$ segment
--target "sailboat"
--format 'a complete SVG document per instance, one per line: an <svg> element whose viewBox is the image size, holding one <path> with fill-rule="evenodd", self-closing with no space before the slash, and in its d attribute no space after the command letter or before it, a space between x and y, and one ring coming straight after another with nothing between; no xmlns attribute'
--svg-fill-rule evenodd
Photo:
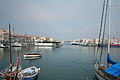
<svg viewBox="0 0 120 80"><path fill-rule="evenodd" d="M10 55L10 63L9 67L6 68L1 71L0 72L0 76L2 79L9 80L15 80L17 79L14 79L18 77L16 75L20 72L21 68L20 63L20 57L18 55L16 65L12 63L12 56L11 43L11 27L9 22L9 41Z"/></svg>
<svg viewBox="0 0 120 80"><path fill-rule="evenodd" d="M120 80L120 62L114 61L112 59L110 55L110 22L109 24L109 28L108 31L109 29L108 39L108 43L107 48L108 46L107 58L106 62L108 63L104 64L101 62L101 58L102 54L100 56L100 60L96 59L95 60L94 66L95 70L95 76L96 76L98 80ZM103 16L105 7L106 7L105 16L104 28L105 30L106 22L107 15L108 15L110 10L108 9L110 9L111 1L109 0L104 0L103 9L102 17L101 22L101 27L102 25L103 20L102 22L103 18ZM99 35L99 43L100 41L100 33ZM110 16L109 14L108 18ZM106 30L102 31L105 33L104 31ZM101 29L100 30L101 32ZM103 37L104 39L104 36ZM97 51L98 53L98 50Z"/></svg>

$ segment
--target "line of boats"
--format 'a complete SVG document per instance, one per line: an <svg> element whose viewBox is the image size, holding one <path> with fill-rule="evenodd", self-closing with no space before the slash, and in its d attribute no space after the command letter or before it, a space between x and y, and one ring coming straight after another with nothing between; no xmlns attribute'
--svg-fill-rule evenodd
<svg viewBox="0 0 120 80"><path fill-rule="evenodd" d="M35 41L34 45L31 45L32 46L45 47L50 47L57 48L62 46L64 44L62 42L50 41L52 42L48 41L41 41L43 42L39 41ZM16 42L12 42L11 45L13 47L25 47L27 46L20 43ZM0 44L0 48L8 48L9 47L9 43L6 44L8 45L1 43ZM29 45L29 46L30 46L30 45Z"/></svg>
<svg viewBox="0 0 120 80"><path fill-rule="evenodd" d="M95 46L102 47L107 47L108 46L107 42L106 44L98 43L100 44L92 44L86 43L82 43L75 41L74 41L69 44L74 45L87 46L92 46L97 47ZM110 42L110 47L120 47L120 44L119 44L115 43L117 44L113 43L115 44L111 43Z"/></svg>

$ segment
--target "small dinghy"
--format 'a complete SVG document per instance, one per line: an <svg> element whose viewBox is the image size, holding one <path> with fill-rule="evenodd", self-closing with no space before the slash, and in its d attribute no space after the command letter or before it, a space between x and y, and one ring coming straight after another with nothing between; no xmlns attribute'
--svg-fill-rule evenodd
<svg viewBox="0 0 120 80"><path fill-rule="evenodd" d="M38 76L38 74L40 70L40 68L37 68L34 66L30 67L29 67L25 69L21 70L21 72L17 75L21 78L19 79L26 80L33 80L37 78Z"/></svg>

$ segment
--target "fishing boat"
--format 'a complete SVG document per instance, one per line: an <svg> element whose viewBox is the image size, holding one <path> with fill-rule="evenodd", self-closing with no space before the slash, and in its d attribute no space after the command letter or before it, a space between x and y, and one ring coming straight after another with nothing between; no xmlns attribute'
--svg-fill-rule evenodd
<svg viewBox="0 0 120 80"><path fill-rule="evenodd" d="M17 74L21 71L22 67L19 65L17 70L17 65L12 66L11 66L10 66L2 70L0 73L1 78L7 80L14 80L16 76L16 74ZM12 71L11 68L11 67L12 67Z"/></svg>
<svg viewBox="0 0 120 80"><path fill-rule="evenodd" d="M22 70L18 75L19 78L23 80L33 80L37 78L38 76L38 74L40 70L41 69L34 66L27 68Z"/></svg>
<svg viewBox="0 0 120 80"><path fill-rule="evenodd" d="M16 65L12 63L12 56L11 43L11 31L10 22L9 25L9 44L10 52L9 50L10 54L10 63L9 67L6 68L1 71L0 72L0 76L2 79L9 80L16 80L17 78L17 74L20 72L21 68L20 63L20 59L19 55L18 55L16 63Z"/></svg>
<svg viewBox="0 0 120 80"><path fill-rule="evenodd" d="M108 38L108 46L107 44L108 49L106 50L108 50L107 55L107 59L105 63L101 61L103 60L101 59L102 57L102 52L103 48L101 48L100 58L98 60L96 57L94 65L95 71L95 76L96 76L98 80L120 80L120 62L119 62L112 60L111 56L110 55L110 23L108 27L109 27L108 30L109 30L108 33L109 31ZM109 0L104 0L103 6L103 10L102 17L104 13L104 7L106 11L105 12L105 16L109 15L108 14L108 11L110 11L109 8L110 10L111 1ZM103 32L106 33L104 31L105 31L106 23L106 18L108 17L105 17L104 28L104 30ZM99 47L98 47L97 52L98 54L98 51ZM99 36L99 41L100 39L100 34ZM104 39L104 34L103 36L103 41ZM100 19L103 20L103 19L104 18ZM101 23L102 25L102 20Z"/></svg>

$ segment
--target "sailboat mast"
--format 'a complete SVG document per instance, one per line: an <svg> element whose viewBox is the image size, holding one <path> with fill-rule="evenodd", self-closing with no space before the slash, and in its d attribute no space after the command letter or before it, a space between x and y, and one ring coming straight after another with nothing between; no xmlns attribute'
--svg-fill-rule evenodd
<svg viewBox="0 0 120 80"><path fill-rule="evenodd" d="M102 27L104 14L105 8L105 0L104 0L102 13L100 26L100 28L99 32L100 30L99 35L99 39L98 44L100 44L101 37L100 39L101 35L102 29Z"/></svg>
<svg viewBox="0 0 120 80"><path fill-rule="evenodd" d="M106 0L104 0L103 5L102 13L100 25L99 34L98 43L97 48L97 52L98 54L99 47L98 47L100 43L101 39L101 36L103 24L105 12L105 6ZM96 57L97 59L97 54ZM100 60L101 62L101 57Z"/></svg>
<svg viewBox="0 0 120 80"><path fill-rule="evenodd" d="M110 7L111 9L111 0L109 0L108 9L108 20L109 18L108 23L108 31L109 29L108 34L108 55L110 52L110 25L111 19L110 21L111 12Z"/></svg>
<svg viewBox="0 0 120 80"><path fill-rule="evenodd" d="M109 0L107 0L105 6L106 4L105 9L104 18L105 16L104 20L103 25L104 23L103 30L102 40L101 44L104 44L105 30L106 28L106 23L108 15L108 4ZM101 64L102 57L103 47L101 48L100 57L100 62Z"/></svg>
<svg viewBox="0 0 120 80"><path fill-rule="evenodd" d="M12 65L12 51L11 48L12 50L11 45L11 27L9 22L9 41L10 53L10 65Z"/></svg>

